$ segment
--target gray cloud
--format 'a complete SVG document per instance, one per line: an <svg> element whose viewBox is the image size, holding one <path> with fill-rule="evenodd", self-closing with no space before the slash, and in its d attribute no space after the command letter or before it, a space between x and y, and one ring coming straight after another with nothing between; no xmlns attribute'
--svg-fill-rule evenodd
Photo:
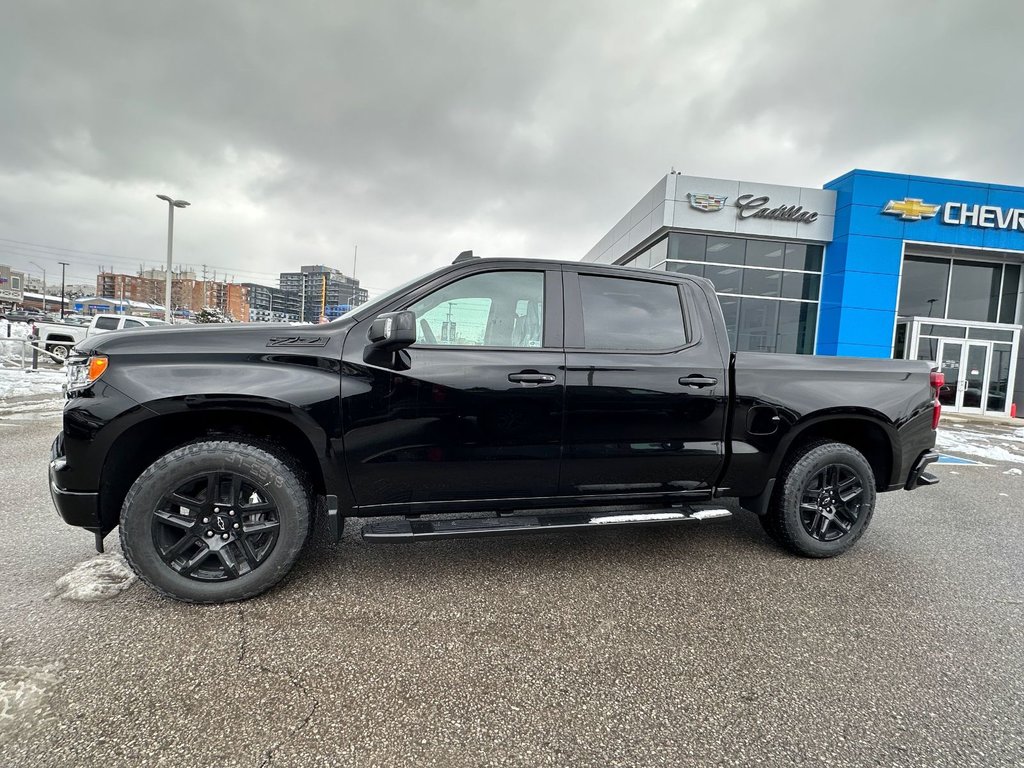
<svg viewBox="0 0 1024 768"><path fill-rule="evenodd" d="M1023 114L1016 92L1022 67L1017 54L1024 12L1016 1L979 3L580 3L560 2L469 3L41 2L11 4L0 27L0 238L0 262L57 261L52 254L8 241L40 243L110 255L69 254L75 273L90 278L100 262L126 269L163 258L165 213L152 195L164 191L193 201L175 229L178 261L262 281L301 263L323 262L349 270L353 245L360 244L358 276L372 289L383 289L472 247L480 254L578 258L671 166L689 173L815 186L855 166L1015 183L1024 180L1024 162L1016 148Z"/></svg>

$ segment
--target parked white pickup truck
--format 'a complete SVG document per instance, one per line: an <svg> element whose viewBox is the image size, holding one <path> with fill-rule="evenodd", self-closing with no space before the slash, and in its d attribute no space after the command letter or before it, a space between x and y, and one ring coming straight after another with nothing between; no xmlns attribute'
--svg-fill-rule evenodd
<svg viewBox="0 0 1024 768"><path fill-rule="evenodd" d="M112 314L98 314L93 317L87 326L59 323L36 323L39 342L53 357L61 360L65 359L73 346L90 336L112 331L158 325L168 325L164 320L135 316Z"/></svg>

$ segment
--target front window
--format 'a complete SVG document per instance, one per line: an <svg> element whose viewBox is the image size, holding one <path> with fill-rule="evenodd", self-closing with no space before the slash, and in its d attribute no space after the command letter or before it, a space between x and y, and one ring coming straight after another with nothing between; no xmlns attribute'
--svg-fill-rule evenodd
<svg viewBox="0 0 1024 768"><path fill-rule="evenodd" d="M541 347L543 342L543 317L544 273L539 271L499 271L472 275L453 282L419 300L409 308L417 317L417 345L496 347Z"/></svg>

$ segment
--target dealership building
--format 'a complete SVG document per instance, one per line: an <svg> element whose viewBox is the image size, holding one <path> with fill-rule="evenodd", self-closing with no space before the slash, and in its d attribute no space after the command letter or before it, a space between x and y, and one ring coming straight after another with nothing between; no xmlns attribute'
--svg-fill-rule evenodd
<svg viewBox="0 0 1024 768"><path fill-rule="evenodd" d="M947 411L1008 415L1014 402L1024 416L1024 372L1021 357L1021 266L1024 261L1024 188L854 169L817 189L688 176L673 172L661 179L583 258L588 261L686 273L709 278L719 295L733 350L873 357L891 357L933 361L945 374L947 385L939 395Z"/></svg>

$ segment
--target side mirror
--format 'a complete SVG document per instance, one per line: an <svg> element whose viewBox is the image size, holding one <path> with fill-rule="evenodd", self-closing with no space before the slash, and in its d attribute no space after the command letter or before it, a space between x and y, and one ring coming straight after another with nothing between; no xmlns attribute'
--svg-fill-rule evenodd
<svg viewBox="0 0 1024 768"><path fill-rule="evenodd" d="M370 327L368 334L371 349L378 351L394 351L412 345L416 340L416 317L414 312L408 310L381 314L376 317Z"/></svg>

